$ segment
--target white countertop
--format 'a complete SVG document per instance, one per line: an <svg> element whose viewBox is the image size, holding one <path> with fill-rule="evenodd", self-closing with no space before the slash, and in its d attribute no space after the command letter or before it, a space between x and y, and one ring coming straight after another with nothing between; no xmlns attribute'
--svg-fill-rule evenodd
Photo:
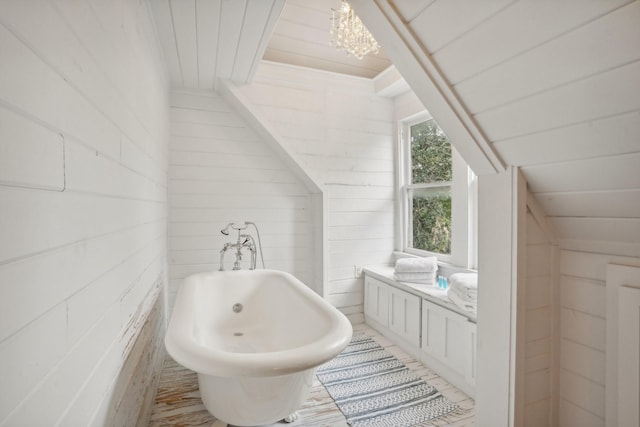
<svg viewBox="0 0 640 427"><path fill-rule="evenodd" d="M427 300L464 316L474 323L476 322L476 313L462 309L451 301L447 295L447 290L438 288L437 285L429 285L414 283L397 281L394 277L394 266L377 266L366 266L362 269L364 273L383 281L391 285L415 295L419 296Z"/></svg>

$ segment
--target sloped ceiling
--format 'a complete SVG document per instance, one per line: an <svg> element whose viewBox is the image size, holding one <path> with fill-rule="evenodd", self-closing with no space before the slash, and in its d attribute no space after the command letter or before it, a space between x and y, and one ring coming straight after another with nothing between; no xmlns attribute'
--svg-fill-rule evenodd
<svg viewBox="0 0 640 427"><path fill-rule="evenodd" d="M249 83L261 59L369 78L374 77L392 64L382 50L377 54L370 54L359 60L335 49L329 43L331 9L339 7L339 0L150 0L152 10L168 69L172 87L177 88L213 90L217 79L226 79L242 84Z"/></svg>
<svg viewBox="0 0 640 427"><path fill-rule="evenodd" d="M283 11L271 37L264 56L265 60L278 62L369 78L373 78L392 64L382 49L376 54L368 54L361 60L348 56L345 52L336 50L329 42L329 35L331 10L339 8L340 0L287 0Z"/></svg>
<svg viewBox="0 0 640 427"><path fill-rule="evenodd" d="M353 7L385 50L378 56L358 63L327 45L330 9L338 6L340 0L150 0L173 87L212 90L218 77L246 84L263 57L269 60L368 77L379 74L391 60L477 172L490 173L509 165L521 166L531 192L540 203L566 248L581 242L608 242L615 247L609 251L640 256L640 37L640 0L585 1L469 0L351 0Z"/></svg>
<svg viewBox="0 0 640 427"><path fill-rule="evenodd" d="M286 0L150 0L151 6L170 77L172 88L215 90L216 79L228 79L240 83L245 83L251 79L266 47L267 43Z"/></svg>
<svg viewBox="0 0 640 427"><path fill-rule="evenodd" d="M390 58L419 96L420 88L439 78L444 90L450 90L450 104L459 103L459 114L468 116L503 164L521 166L532 192L550 218L558 236L568 247L583 241L600 242L594 250L608 250L639 255L640 227L640 2L627 0L590 1L582 2L572 1L450 0L444 1L422 0L353 0L352 4L372 33L387 50ZM445 112L432 110L430 99L421 99L436 119ZM609 242L615 248L602 248L602 242Z"/></svg>

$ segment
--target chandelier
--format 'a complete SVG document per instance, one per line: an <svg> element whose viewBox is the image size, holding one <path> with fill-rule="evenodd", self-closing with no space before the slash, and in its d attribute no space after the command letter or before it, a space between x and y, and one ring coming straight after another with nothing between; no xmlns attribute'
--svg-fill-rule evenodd
<svg viewBox="0 0 640 427"><path fill-rule="evenodd" d="M330 35L330 40L331 44L338 49L354 56L360 60L369 52L377 54L379 49L379 45L346 0L341 0L341 8L337 11L332 8Z"/></svg>

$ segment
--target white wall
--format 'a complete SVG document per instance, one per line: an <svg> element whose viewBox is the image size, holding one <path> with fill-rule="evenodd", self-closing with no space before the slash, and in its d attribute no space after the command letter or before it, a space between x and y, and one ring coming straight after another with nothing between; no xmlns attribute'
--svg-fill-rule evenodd
<svg viewBox="0 0 640 427"><path fill-rule="evenodd" d="M135 342L165 282L166 236L167 88L147 2L108 1L83 2L57 1L5 1L0 6L0 313L0 426L106 425L128 413L127 425L134 425L144 401L140 394L131 400L121 400L132 386L119 372L137 365L140 354ZM150 361L157 346L157 339L149 342ZM163 316L161 304L152 329L156 328Z"/></svg>
<svg viewBox="0 0 640 427"><path fill-rule="evenodd" d="M640 258L600 253L582 252L566 249L561 251L561 346L560 369L560 426L605 426L605 379L606 339L605 332L607 328L606 299L605 284L607 263L613 263L640 266ZM614 317L613 322L618 322Z"/></svg>
<svg viewBox="0 0 640 427"><path fill-rule="evenodd" d="M169 178L169 237L170 291L173 298L182 279L190 274L218 269L221 249L226 241L235 243L238 233L232 230L228 237L219 233L230 221L241 225L246 221L255 222L259 229L266 267L290 272L304 282L311 285L313 278L313 231L311 195L299 178L294 175L269 147L217 93L201 91L197 92L173 92L171 96L171 132ZM235 257L230 250L225 256L225 269L232 269ZM248 268L249 254L246 250L242 268ZM257 240L255 230L251 227L245 230ZM262 267L259 255L257 265Z"/></svg>
<svg viewBox="0 0 640 427"><path fill-rule="evenodd" d="M363 279L354 277L354 265L389 263L394 246L394 196L393 101L375 95L372 80L364 79L271 63L262 63L252 84L242 87L242 92L261 112L283 139L287 149L292 153L300 165L324 187L328 208L328 273L327 294L328 300L355 321L362 321L363 303Z"/></svg>
<svg viewBox="0 0 640 427"><path fill-rule="evenodd" d="M526 217L526 235L527 239L525 295L523 308L525 321L524 376L523 400L524 406L524 427L540 427L552 425L552 421L555 407L554 400L553 380L555 372L554 360L556 352L554 336L557 320L554 305L555 290L558 285L557 280L558 251L554 243L554 236L548 234L538 221L546 221L545 217L537 218L529 211Z"/></svg>
<svg viewBox="0 0 640 427"><path fill-rule="evenodd" d="M478 176L478 280L477 349L477 368L475 420L479 426L522 426L523 403L522 399L524 370L522 369L523 349L526 338L522 311L514 308L523 305L526 279L526 182L518 168L510 168L504 173Z"/></svg>

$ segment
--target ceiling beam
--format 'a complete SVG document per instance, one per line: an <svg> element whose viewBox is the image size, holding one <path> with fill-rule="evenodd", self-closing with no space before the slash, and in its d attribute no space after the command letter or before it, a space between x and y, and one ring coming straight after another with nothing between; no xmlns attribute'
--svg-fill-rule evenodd
<svg viewBox="0 0 640 427"><path fill-rule="evenodd" d="M501 172L505 170L504 163L494 150L484 133L455 92L427 50L397 10L386 0L351 0L350 2L358 14L428 111L432 115L471 168L478 175Z"/></svg>

